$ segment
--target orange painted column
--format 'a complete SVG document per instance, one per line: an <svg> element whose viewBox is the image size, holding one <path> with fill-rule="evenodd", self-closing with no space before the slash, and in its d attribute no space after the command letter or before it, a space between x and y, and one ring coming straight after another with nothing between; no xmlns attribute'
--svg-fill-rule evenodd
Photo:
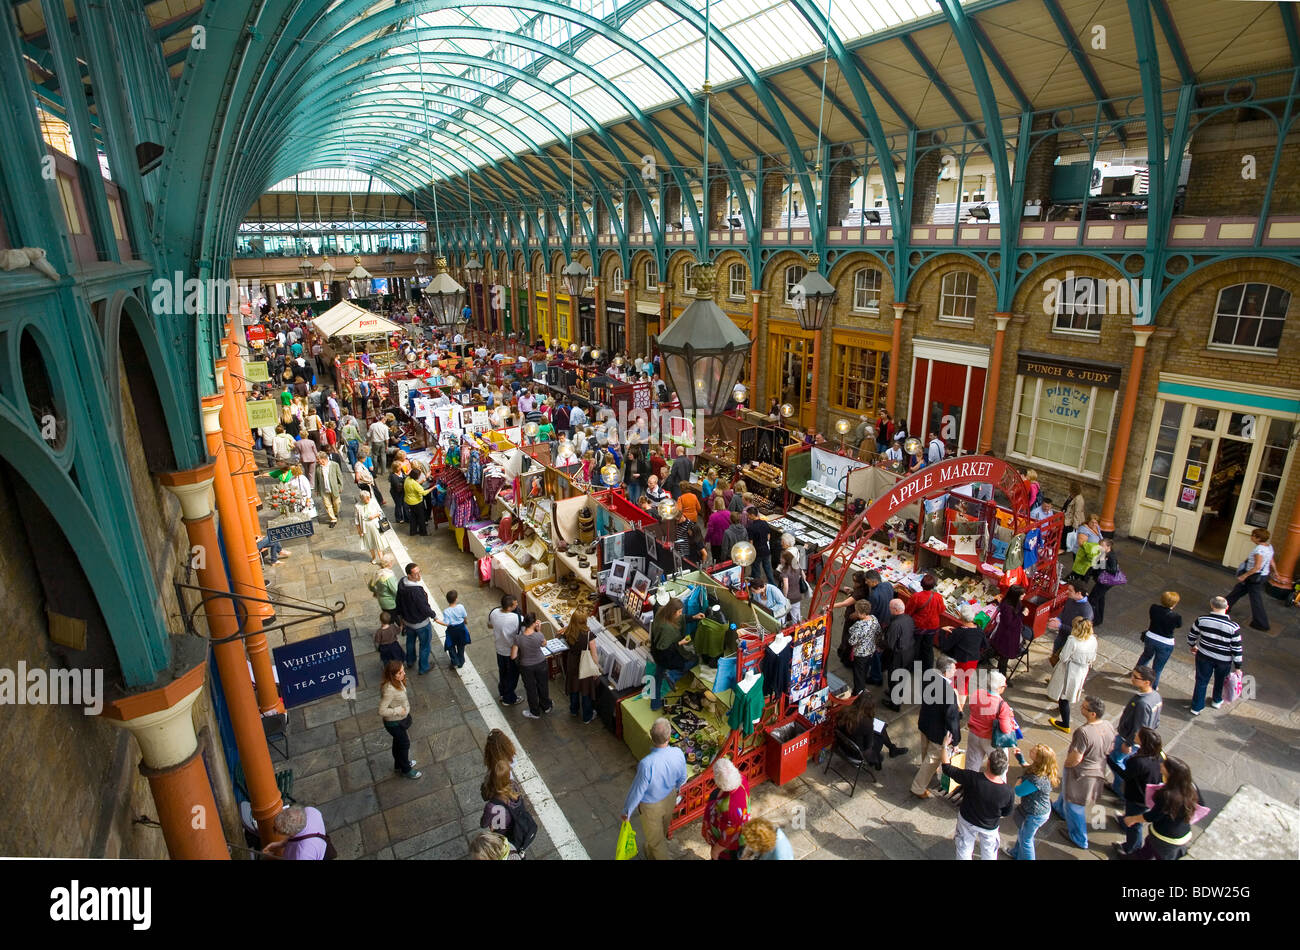
<svg viewBox="0 0 1300 950"><path fill-rule="evenodd" d="M899 384L901 377L900 365L901 355L901 330L903 318L907 304L895 302L891 305L894 310L894 320L892 328L890 359L890 369L891 377L888 385L886 397L886 408L892 420L896 416L897 396Z"/></svg>
<svg viewBox="0 0 1300 950"><path fill-rule="evenodd" d="M245 454L232 447L231 430L240 415L244 415L246 428L246 411L240 387L243 381L227 366L225 396L220 403L220 422L226 442L226 469L230 474L232 516L227 530L227 513L221 504L221 493L217 493L223 536L235 532L237 526L243 542L241 555L235 553L235 544L227 537L226 548L236 592L256 599L244 601L247 615L243 629L247 654L253 666L259 709L262 714L286 711L276 688L267 640L263 628L266 619L274 615L275 610L268 600L260 553L256 546L256 528L260 523L243 502L242 478L252 479L250 471L234 476L235 466L246 470L252 459L251 445ZM241 556L244 567L238 570L233 562ZM209 437L209 448L215 456L217 451L212 449L212 440L221 434ZM230 349L238 360L237 347L231 344ZM220 485L221 474L218 466L217 480Z"/></svg>
<svg viewBox="0 0 1300 950"><path fill-rule="evenodd" d="M1114 519L1132 428L1146 347L1155 326L1132 326L1135 337L1116 436L1108 469L1100 522L1102 532L1114 532Z"/></svg>
<svg viewBox="0 0 1300 950"><path fill-rule="evenodd" d="M201 694L207 665L203 661L161 688L135 694L107 703L102 714L105 720L134 734L143 754L139 770L148 781L170 858L177 860L226 860L230 858L213 792L197 742L191 710Z"/></svg>
<svg viewBox="0 0 1300 950"><path fill-rule="evenodd" d="M1000 384L1000 375L1003 360L1006 328L1011 316L1009 313L995 313L996 327L995 338L987 377L983 417L978 446L978 454L984 454L991 450L994 425L997 411L997 402Z"/></svg>
<svg viewBox="0 0 1300 950"><path fill-rule="evenodd" d="M593 279L594 291L593 295L594 317L594 346L599 349L603 344L602 323L602 284L599 276L594 274Z"/></svg>
<svg viewBox="0 0 1300 950"><path fill-rule="evenodd" d="M749 336L751 340L749 372L748 376L750 397L748 401L750 408L758 407L760 400L757 389L758 375L757 366L759 346L760 306L763 292L759 290L751 290L751 323Z"/></svg>
<svg viewBox="0 0 1300 950"><path fill-rule="evenodd" d="M1269 583L1276 587L1289 590L1293 585L1296 566L1300 558L1300 498L1298 498L1293 508L1285 536L1280 546L1281 554L1275 558L1274 568L1270 575Z"/></svg>
<svg viewBox="0 0 1300 950"><path fill-rule="evenodd" d="M818 424L818 408L821 404L820 391L820 369L822 329L813 333L812 346L812 377L810 391L810 396L813 402L812 422L808 427L811 431L816 432Z"/></svg>
<svg viewBox="0 0 1300 950"><path fill-rule="evenodd" d="M226 378L232 381L230 390L237 396L229 409L233 421L226 428L228 442L233 442L240 449L227 451L231 458L232 472L240 472L235 476L236 488L247 503L249 514L247 523L250 548L256 553L256 539L260 533L258 512L262 504L256 488L255 470L258 466L254 453L246 406L248 388L245 381L244 360L238 342L232 338L227 341L227 355L226 364L230 375ZM268 607L265 615L269 616L273 611ZM261 571L259 556L257 571ZM239 456L237 462L235 456L237 451Z"/></svg>
<svg viewBox="0 0 1300 950"><path fill-rule="evenodd" d="M181 503L184 522L192 551L197 547L198 585L216 593L204 595L203 608L241 763L246 777L253 817L257 821L263 846L280 838L272 825L283 806L248 669L245 651L239 639L239 628L233 599L228 596L229 588L220 552L218 534L209 495L216 477L217 463L209 462L192 470L160 474L159 480Z"/></svg>

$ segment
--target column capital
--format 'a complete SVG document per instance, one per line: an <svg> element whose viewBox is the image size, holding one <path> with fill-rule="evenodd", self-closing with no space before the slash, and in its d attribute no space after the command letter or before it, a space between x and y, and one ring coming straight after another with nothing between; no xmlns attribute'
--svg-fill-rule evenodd
<svg viewBox="0 0 1300 950"><path fill-rule="evenodd" d="M106 705L103 717L112 724L130 731L140 745L144 765L153 769L166 769L184 763L197 749L197 739L190 711L202 692L207 663L200 663L183 676L165 687L115 701Z"/></svg>
<svg viewBox="0 0 1300 950"><path fill-rule="evenodd" d="M222 432L220 417L224 400L222 395L205 396L201 400L201 412L205 435L218 434Z"/></svg>
<svg viewBox="0 0 1300 950"><path fill-rule="evenodd" d="M211 488L215 478L215 462L208 462L195 468L179 472L163 473L158 476L161 485L174 495L181 504L184 519L192 521L209 517L213 511L211 493Z"/></svg>
<svg viewBox="0 0 1300 950"><path fill-rule="evenodd" d="M996 323L996 330L999 334L1005 332L1008 324L1014 316L1011 312L996 312L994 316Z"/></svg>
<svg viewBox="0 0 1300 950"><path fill-rule="evenodd" d="M902 320L908 307L907 302L894 302L890 304L894 311L894 319L898 321Z"/></svg>
<svg viewBox="0 0 1300 950"><path fill-rule="evenodd" d="M622 280L622 288L624 295L633 292L635 288L635 284L632 280Z"/></svg>
<svg viewBox="0 0 1300 950"><path fill-rule="evenodd" d="M1134 325L1130 327L1135 336L1134 343L1135 348L1145 347L1152 336L1158 329L1153 323L1148 325Z"/></svg>

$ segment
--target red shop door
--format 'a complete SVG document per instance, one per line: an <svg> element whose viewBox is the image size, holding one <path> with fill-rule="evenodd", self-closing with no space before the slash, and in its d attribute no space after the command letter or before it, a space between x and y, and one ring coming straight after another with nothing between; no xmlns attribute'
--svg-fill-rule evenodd
<svg viewBox="0 0 1300 950"><path fill-rule="evenodd" d="M931 359L918 359L915 365L910 406L908 432L926 442L930 430L938 433L944 441L950 454L961 452L974 453L977 448L986 377L986 369Z"/></svg>

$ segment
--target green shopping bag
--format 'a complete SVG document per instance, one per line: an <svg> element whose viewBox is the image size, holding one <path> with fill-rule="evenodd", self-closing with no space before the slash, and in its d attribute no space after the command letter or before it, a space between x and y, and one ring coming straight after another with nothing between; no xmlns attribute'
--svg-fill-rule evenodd
<svg viewBox="0 0 1300 950"><path fill-rule="evenodd" d="M617 843L615 860L630 860L636 857L637 853L636 835L629 821L624 820L621 825Z"/></svg>

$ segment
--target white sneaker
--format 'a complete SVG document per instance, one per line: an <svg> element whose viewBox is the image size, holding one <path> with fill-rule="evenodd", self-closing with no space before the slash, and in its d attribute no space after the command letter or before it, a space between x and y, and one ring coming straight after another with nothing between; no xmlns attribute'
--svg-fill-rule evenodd
<svg viewBox="0 0 1300 950"><path fill-rule="evenodd" d="M1223 705L1223 701L1212 701L1208 703L1209 707L1213 709L1220 709Z"/></svg>
<svg viewBox="0 0 1300 950"><path fill-rule="evenodd" d="M524 710L522 714L525 718L530 719L540 719L541 717L532 713L528 710Z"/></svg>

